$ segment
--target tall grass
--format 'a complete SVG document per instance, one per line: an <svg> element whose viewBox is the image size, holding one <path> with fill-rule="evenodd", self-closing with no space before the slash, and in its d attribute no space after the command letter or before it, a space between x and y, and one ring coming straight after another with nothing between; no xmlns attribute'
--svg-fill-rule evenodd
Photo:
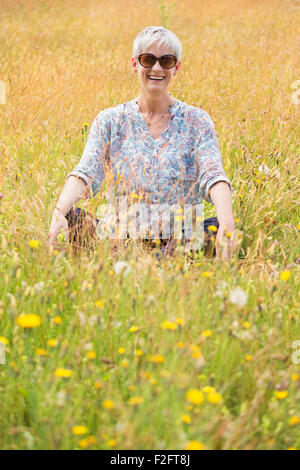
<svg viewBox="0 0 300 470"><path fill-rule="evenodd" d="M300 447L299 366L292 360L293 342L300 339L299 313L299 105L292 103L292 85L299 77L298 61L300 12L298 1L192 1L172 2L134 1L27 1L2 1L0 23L0 79L6 83L6 104L0 104L0 191L4 196L0 201L0 336L6 344L6 363L0 366L0 447L10 449L32 448L37 449L115 448L124 449L186 449L195 441L210 449L283 449ZM214 121L224 165L234 187L233 203L239 242L239 257L223 263L201 256L192 263L180 251L160 264L152 251L135 243L114 251L109 241L100 243L96 250L74 256L66 244L51 253L47 246L50 217L67 175L79 160L86 140L85 123L91 123L100 110L137 97L140 90L130 63L133 39L145 26L164 22L183 42L182 67L171 87L172 96L207 111ZM22 329L17 320L21 313L40 314L42 325L32 329ZM104 194L90 200L82 200L78 205L94 213ZM233 304L232 292L239 286L247 295L246 304ZM127 276L114 272L116 260L125 260L132 268ZM205 400L199 404L189 400L187 392L194 389L202 392ZM61 367L73 372L69 378L57 377L54 372ZM215 216L215 208L205 202L205 217ZM75 425L87 426L86 434L76 435ZM209 385L220 395L209 395Z"/></svg>

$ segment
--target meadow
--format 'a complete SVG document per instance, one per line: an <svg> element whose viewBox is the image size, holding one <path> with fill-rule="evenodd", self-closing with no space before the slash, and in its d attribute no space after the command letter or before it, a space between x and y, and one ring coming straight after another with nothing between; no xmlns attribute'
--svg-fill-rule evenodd
<svg viewBox="0 0 300 470"><path fill-rule="evenodd" d="M0 449L300 449L299 201L300 39L300 0L179 0L175 2L159 0L85 0L2 0L0 20L0 194L0 340ZM200 255L193 262L180 251L159 263L154 252L135 242L115 252L109 239L98 244L97 249L74 254L64 240L53 250L48 247L48 234L52 213L68 173L79 162L91 123L101 110L138 97L139 86L131 66L132 41L145 26L162 24L176 33L183 44L182 68L170 86L172 96L204 110L213 118L226 173L234 186L233 205L238 237L239 255L225 262ZM95 198L81 200L77 205L94 213L105 195L101 190ZM205 202L205 217L215 216L214 206Z"/></svg>

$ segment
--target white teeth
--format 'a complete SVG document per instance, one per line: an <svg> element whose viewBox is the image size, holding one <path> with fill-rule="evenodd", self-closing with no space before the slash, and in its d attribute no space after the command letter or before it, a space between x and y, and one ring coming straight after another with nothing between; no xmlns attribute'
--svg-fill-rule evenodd
<svg viewBox="0 0 300 470"><path fill-rule="evenodd" d="M160 77L150 76L147 78L157 80L163 80L164 78L165 77Z"/></svg>

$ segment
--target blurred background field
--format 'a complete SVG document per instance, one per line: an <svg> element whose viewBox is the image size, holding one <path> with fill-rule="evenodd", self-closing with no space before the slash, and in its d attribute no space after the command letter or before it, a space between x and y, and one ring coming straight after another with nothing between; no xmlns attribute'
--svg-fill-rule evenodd
<svg viewBox="0 0 300 470"><path fill-rule="evenodd" d="M89 448L108 449L300 449L300 359L296 341L300 341L299 312L299 217L300 4L299 0L214 0L209 2L189 0L41 1L0 0L0 78L6 90L0 105L0 232L0 351L4 364L0 364L0 448L65 449ZM153 253L135 245L115 253L108 240L94 251L74 256L63 242L53 253L47 246L51 215L67 176L81 157L90 124L101 110L138 97L139 86L131 66L132 43L136 35L147 25L164 25L176 33L183 44L182 66L170 89L172 96L207 111L214 121L225 170L234 185L233 204L239 241L240 257L224 263L201 257L192 263L179 251L174 257L158 264ZM104 194L99 193L93 200L81 200L78 205L94 213ZM205 202L205 217L216 215L213 206Z"/></svg>

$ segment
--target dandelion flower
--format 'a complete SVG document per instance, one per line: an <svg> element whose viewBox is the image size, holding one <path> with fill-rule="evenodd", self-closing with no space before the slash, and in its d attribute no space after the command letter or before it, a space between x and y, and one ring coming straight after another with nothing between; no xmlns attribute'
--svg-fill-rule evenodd
<svg viewBox="0 0 300 470"><path fill-rule="evenodd" d="M29 242L29 246L33 248L39 248L41 242L39 241L41 240L30 240Z"/></svg>
<svg viewBox="0 0 300 470"><path fill-rule="evenodd" d="M80 448L84 449L88 447L89 445L89 443L87 439L81 439L79 442L79 444Z"/></svg>
<svg viewBox="0 0 300 470"><path fill-rule="evenodd" d="M280 276L281 280L286 281L290 278L291 274L290 271L285 271L281 272Z"/></svg>
<svg viewBox="0 0 300 470"><path fill-rule="evenodd" d="M88 352L87 350L86 357L90 360L92 360L96 358L96 352L93 350L89 350Z"/></svg>
<svg viewBox="0 0 300 470"><path fill-rule="evenodd" d="M178 318L177 317L176 322L178 325L183 325L184 323L184 319L182 318Z"/></svg>
<svg viewBox="0 0 300 470"><path fill-rule="evenodd" d="M209 338L212 334L213 333L209 330L205 330L202 332L202 336L206 338Z"/></svg>
<svg viewBox="0 0 300 470"><path fill-rule="evenodd" d="M281 390L275 390L274 393L275 397L280 400L283 399L285 399L288 395L288 390L284 390L280 391Z"/></svg>
<svg viewBox="0 0 300 470"><path fill-rule="evenodd" d="M58 340L56 339L49 339L47 343L49 347L56 347L58 343Z"/></svg>
<svg viewBox="0 0 300 470"><path fill-rule="evenodd" d="M292 381L296 382L297 381L298 381L300 377L299 374L295 373L293 373L291 377Z"/></svg>
<svg viewBox="0 0 300 470"><path fill-rule="evenodd" d="M56 316L53 318L53 322L57 325L63 324L62 323L62 317L60 316Z"/></svg>
<svg viewBox="0 0 300 470"><path fill-rule="evenodd" d="M107 446L111 447L115 447L117 445L117 441L114 439L109 439L107 442Z"/></svg>
<svg viewBox="0 0 300 470"><path fill-rule="evenodd" d="M187 414L183 414L182 416L181 414L181 421L186 424L190 424L191 422L191 416Z"/></svg>
<svg viewBox="0 0 300 470"><path fill-rule="evenodd" d="M139 396L135 396L137 397L131 397L129 400L129 404L133 406L136 406L144 402L144 401L143 397Z"/></svg>
<svg viewBox="0 0 300 470"><path fill-rule="evenodd" d="M207 395L207 401L213 404L217 404L222 401L222 396L217 392L212 392Z"/></svg>
<svg viewBox="0 0 300 470"><path fill-rule="evenodd" d="M213 273L211 272L204 271L203 274L204 277L211 278L213 275Z"/></svg>
<svg viewBox="0 0 300 470"><path fill-rule="evenodd" d="M149 362L158 363L163 363L165 359L163 355L159 354L151 356L149 360L151 361Z"/></svg>
<svg viewBox="0 0 300 470"><path fill-rule="evenodd" d="M54 373L56 377L64 378L68 378L72 376L73 371L68 369L62 368L57 368Z"/></svg>
<svg viewBox="0 0 300 470"><path fill-rule="evenodd" d="M177 328L177 324L173 322L169 321L166 321L162 323L161 326L162 329L176 330Z"/></svg>
<svg viewBox="0 0 300 470"><path fill-rule="evenodd" d="M209 231L217 232L218 229L217 228L215 225L209 225L208 228Z"/></svg>
<svg viewBox="0 0 300 470"><path fill-rule="evenodd" d="M141 349L137 349L135 352L136 356L139 357L140 357L144 354L142 350Z"/></svg>
<svg viewBox="0 0 300 470"><path fill-rule="evenodd" d="M107 400L104 400L102 404L104 408L110 410L114 408L115 406L113 401L109 399L105 399Z"/></svg>
<svg viewBox="0 0 300 470"><path fill-rule="evenodd" d="M186 397L188 401L194 404L201 404L204 400L204 395L200 390L196 389L191 389L187 391Z"/></svg>
<svg viewBox="0 0 300 470"><path fill-rule="evenodd" d="M22 314L17 317L17 324L23 328L33 328L37 327L41 325L41 318L39 315L35 314Z"/></svg>
<svg viewBox="0 0 300 470"><path fill-rule="evenodd" d="M104 304L103 300L99 300L101 299L97 300L95 303L95 307L96 306L102 310L104 308Z"/></svg>
<svg viewBox="0 0 300 470"><path fill-rule="evenodd" d="M291 426L295 426L299 424L300 422L300 417L298 416L292 416L289 420L289 425Z"/></svg>
<svg viewBox="0 0 300 470"><path fill-rule="evenodd" d="M215 392L215 388L211 386L206 386L202 388L202 391L207 394L210 394Z"/></svg>
<svg viewBox="0 0 300 470"><path fill-rule="evenodd" d="M204 450L204 444L198 441L191 441L186 445L185 449L188 450Z"/></svg>
<svg viewBox="0 0 300 470"><path fill-rule="evenodd" d="M7 346L9 343L8 339L2 336L0 336L0 342L4 343L3 344Z"/></svg>
<svg viewBox="0 0 300 470"><path fill-rule="evenodd" d="M139 329L139 327L134 325L133 327L132 325L131 329L130 327L128 331L131 332L137 332Z"/></svg>
<svg viewBox="0 0 300 470"><path fill-rule="evenodd" d="M47 351L45 349L37 348L35 352L35 354L41 356L45 356L47 355Z"/></svg>
<svg viewBox="0 0 300 470"><path fill-rule="evenodd" d="M127 351L126 350L124 347L121 347L118 349L118 353L122 355L123 354Z"/></svg>
<svg viewBox="0 0 300 470"><path fill-rule="evenodd" d="M72 428L72 433L75 435L82 435L88 433L88 428L85 426L81 425L77 425Z"/></svg>

